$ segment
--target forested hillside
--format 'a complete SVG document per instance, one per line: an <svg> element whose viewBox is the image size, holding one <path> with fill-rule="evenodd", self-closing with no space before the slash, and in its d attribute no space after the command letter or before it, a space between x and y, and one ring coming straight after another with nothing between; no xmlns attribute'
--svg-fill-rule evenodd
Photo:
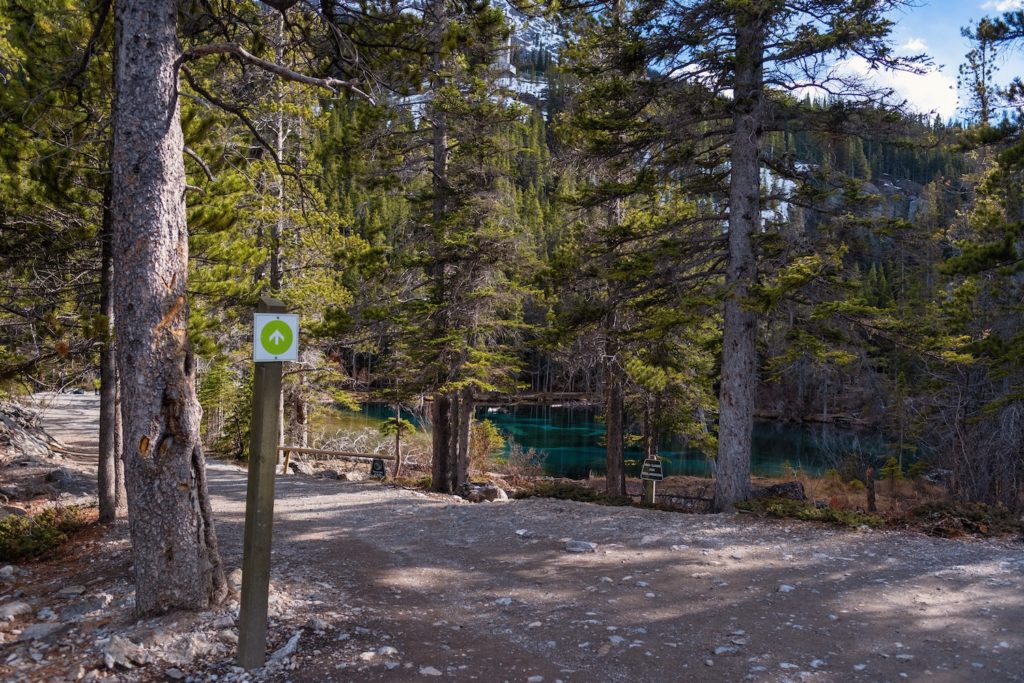
<svg viewBox="0 0 1024 683"><path fill-rule="evenodd" d="M1022 13L999 16L971 30L977 49L962 66L963 116L953 121L914 111L874 82L829 68L851 54L880 69L920 70L928 58L895 56L889 37L898 0L723 1L496 4L429 0L410 2L88 2L0 0L0 388L13 395L44 389L102 388L101 513L110 520L126 505L136 519L148 513L139 491L161 491L173 526L188 518L199 559L190 595L154 595L152 608L215 599L223 584L203 494L203 451L246 457L252 396L251 313L260 294L273 295L302 316L301 361L285 368L283 439L307 446L314 415L336 401L378 400L416 411L431 425L433 489L449 493L468 480L474 407L484 400L591 400L605 409L608 493L625 492L624 443L639 440L651 454L660 440L679 437L714 461L717 510L729 510L748 495L753 418L844 422L885 433L896 445L891 456L949 470L954 497L1018 508L1024 479L1024 224L1021 83L995 84L982 49L1017 49L1024 35ZM178 463L198 497L177 499L178 480L149 467L154 450ZM160 531L137 523L135 542L160 546Z"/></svg>

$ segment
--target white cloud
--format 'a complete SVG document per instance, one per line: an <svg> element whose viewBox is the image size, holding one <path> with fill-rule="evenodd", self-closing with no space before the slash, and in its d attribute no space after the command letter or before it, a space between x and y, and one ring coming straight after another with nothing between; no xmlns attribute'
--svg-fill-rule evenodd
<svg viewBox="0 0 1024 683"><path fill-rule="evenodd" d="M1017 10L1024 9L1024 0L989 0L981 5L981 9L988 10L994 10L1000 13Z"/></svg>
<svg viewBox="0 0 1024 683"><path fill-rule="evenodd" d="M919 38L912 38L899 47L900 49L910 54L922 53L928 50L927 45L923 39Z"/></svg>
<svg viewBox="0 0 1024 683"><path fill-rule="evenodd" d="M893 71L870 70L866 61L860 58L848 59L843 66L876 86L893 89L896 98L906 100L910 108L920 113L938 113L945 119L955 116L957 108L956 80L936 69L921 74Z"/></svg>

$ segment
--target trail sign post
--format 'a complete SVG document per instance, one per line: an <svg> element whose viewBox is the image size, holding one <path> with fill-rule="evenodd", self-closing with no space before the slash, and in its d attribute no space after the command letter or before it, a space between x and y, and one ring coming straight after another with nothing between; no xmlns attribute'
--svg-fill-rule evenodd
<svg viewBox="0 0 1024 683"><path fill-rule="evenodd" d="M253 360L258 363L288 361L298 361L298 315L281 313L259 313L254 313Z"/></svg>
<svg viewBox="0 0 1024 683"><path fill-rule="evenodd" d="M380 458L374 458L371 463L370 477L382 479L386 478L386 474L384 460Z"/></svg>
<svg viewBox="0 0 1024 683"><path fill-rule="evenodd" d="M656 482L664 478L662 466L660 459L654 455L650 455L643 461L641 472L641 477L644 487L644 502L653 505L655 501L655 496Z"/></svg>
<svg viewBox="0 0 1024 683"><path fill-rule="evenodd" d="M285 303L263 295L254 314L253 357L255 363L250 438L250 451L244 532L242 578L239 623L238 664L248 670L264 665L265 660L275 475L278 449L278 428L282 375L282 360L298 360L298 316L286 314Z"/></svg>

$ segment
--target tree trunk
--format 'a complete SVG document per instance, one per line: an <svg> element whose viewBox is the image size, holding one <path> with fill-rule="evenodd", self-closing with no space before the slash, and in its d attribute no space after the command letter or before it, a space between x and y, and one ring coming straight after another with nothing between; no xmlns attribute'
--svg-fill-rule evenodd
<svg viewBox="0 0 1024 683"><path fill-rule="evenodd" d="M470 450L471 442L471 427L473 412L473 388L468 386L457 393L458 397L458 426L455 459L456 463L456 474L455 485L456 489L469 481Z"/></svg>
<svg viewBox="0 0 1024 683"><path fill-rule="evenodd" d="M117 324L116 359L122 394L124 449L137 614L141 615L175 609L204 609L224 598L226 587L214 529L199 434L201 410L195 393L196 366L188 340L188 311L186 288L188 257L182 134L179 115L177 65L182 54L176 37L176 0L120 0L116 5L116 51L114 135L112 162L113 254L117 265L114 282L114 318Z"/></svg>
<svg viewBox="0 0 1024 683"><path fill-rule="evenodd" d="M441 493L452 493L454 489L453 483L452 468L450 464L451 416L452 409L450 395L438 393L434 397L431 405L432 421L432 490Z"/></svg>
<svg viewBox="0 0 1024 683"><path fill-rule="evenodd" d="M400 475L402 464L401 433L401 404L396 402L395 407L396 422L395 441L395 462L392 476L397 479Z"/></svg>
<svg viewBox="0 0 1024 683"><path fill-rule="evenodd" d="M727 285L727 297L725 301L718 453L715 468L715 510L732 511L735 503L749 496L751 446L756 378L756 314L745 308L745 301L756 276L753 236L760 225L760 189L759 158L761 103L763 84L764 27L760 18L738 11L737 16L733 133L731 156Z"/></svg>
<svg viewBox="0 0 1024 683"><path fill-rule="evenodd" d="M656 440L654 430L654 405L649 395L645 397L644 411L643 434L644 451L645 457L650 457L656 454Z"/></svg>
<svg viewBox="0 0 1024 683"><path fill-rule="evenodd" d="M446 301L445 266L441 258L444 224L447 213L447 183L448 157L447 116L443 107L436 105L436 97L430 108L432 132L432 199L431 214L433 234L432 240L437 250L428 274L433 278L434 305L438 307L434 322L439 337L447 333L447 325L442 311ZM445 493L453 493L458 477L458 393L445 394L437 391L432 406L433 423L432 442L433 461L432 472L432 490ZM429 8L430 32L430 86L433 93L439 93L445 85L443 47L447 16L444 0L431 0ZM443 382L445 378L440 376L439 381Z"/></svg>
<svg viewBox="0 0 1024 683"><path fill-rule="evenodd" d="M123 494L119 497L124 488L123 475L123 466L119 466L121 438L119 433L121 428L118 400L116 361L114 353L112 281L114 276L112 249L112 225L110 211L111 186L108 180L104 193L103 221L101 231L101 269L100 314L104 318L106 328L99 359L100 375L99 449L97 483L100 523L111 523L120 515L126 514L126 502Z"/></svg>
<svg viewBox="0 0 1024 683"><path fill-rule="evenodd" d="M615 326L614 315L609 314L607 321L605 357L606 455L606 492L613 496L626 496L624 455L623 412L623 390L621 374L618 365L618 345L612 340L613 330Z"/></svg>
<svg viewBox="0 0 1024 683"><path fill-rule="evenodd" d="M277 214L276 219L270 230L270 290L275 294L281 290L283 278L282 259L282 240L285 224L285 197L284 176L279 173L276 191ZM285 125L283 101L284 97L283 79L278 78L275 89L276 131L275 151L278 159L284 159ZM277 44L275 46L275 63L283 67L284 59L284 12L278 18ZM283 409L281 414L283 420Z"/></svg>

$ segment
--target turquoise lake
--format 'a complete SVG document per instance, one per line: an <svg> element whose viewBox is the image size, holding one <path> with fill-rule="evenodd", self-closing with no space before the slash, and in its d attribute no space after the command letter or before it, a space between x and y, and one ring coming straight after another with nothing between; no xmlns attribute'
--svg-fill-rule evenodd
<svg viewBox="0 0 1024 683"><path fill-rule="evenodd" d="M589 471L599 475L604 470L605 450L603 443L605 428L598 409L592 406L519 405L479 407L475 418L493 422L498 429L525 449L532 448L545 454L544 468L549 475L583 479ZM752 465L754 475L775 476L783 474L786 465L815 475L835 466L846 456L858 452L876 460L889 453L889 442L881 434L823 424L800 424L777 422L757 422L754 427ZM711 467L704 455L679 443L662 443L659 448L666 474L701 476L711 476ZM392 409L381 404L366 404L359 412L363 418L382 420L394 415ZM637 475L642 454L639 448L626 449L626 459L637 461L630 474ZM403 417L410 420L410 414L403 410Z"/></svg>

